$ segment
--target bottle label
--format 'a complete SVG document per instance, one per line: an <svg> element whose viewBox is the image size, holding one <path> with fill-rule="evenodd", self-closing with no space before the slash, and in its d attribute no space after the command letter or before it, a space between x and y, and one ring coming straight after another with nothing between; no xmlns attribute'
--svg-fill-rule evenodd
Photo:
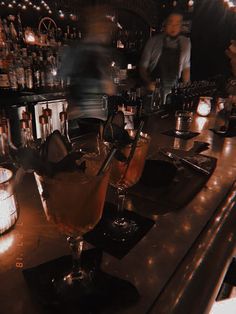
<svg viewBox="0 0 236 314"><path fill-rule="evenodd" d="M34 87L38 88L39 86L40 88L40 72L41 71L38 70L34 71Z"/></svg>
<svg viewBox="0 0 236 314"><path fill-rule="evenodd" d="M16 90L18 87L17 81L16 72L12 70L12 72L10 69L9 74L10 85L11 89Z"/></svg>
<svg viewBox="0 0 236 314"><path fill-rule="evenodd" d="M25 74L26 86L28 89L32 89L33 87L33 80L32 75L32 71L29 67L29 69L26 69Z"/></svg>
<svg viewBox="0 0 236 314"><path fill-rule="evenodd" d="M24 68L22 67L17 67L16 72L17 82L19 86L24 87L25 85L25 79Z"/></svg>

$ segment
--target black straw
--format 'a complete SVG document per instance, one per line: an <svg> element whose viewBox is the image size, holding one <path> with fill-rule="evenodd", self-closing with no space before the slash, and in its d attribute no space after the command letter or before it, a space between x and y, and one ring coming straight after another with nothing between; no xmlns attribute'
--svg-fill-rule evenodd
<svg viewBox="0 0 236 314"><path fill-rule="evenodd" d="M128 165L133 157L135 150L141 134L142 129L144 125L144 121L142 120L140 123L135 136L134 140L132 144L131 150L126 162Z"/></svg>
<svg viewBox="0 0 236 314"><path fill-rule="evenodd" d="M110 151L103 163L97 174L97 176L98 176L105 172L111 161L113 157L117 150L117 148L113 146L113 147Z"/></svg>

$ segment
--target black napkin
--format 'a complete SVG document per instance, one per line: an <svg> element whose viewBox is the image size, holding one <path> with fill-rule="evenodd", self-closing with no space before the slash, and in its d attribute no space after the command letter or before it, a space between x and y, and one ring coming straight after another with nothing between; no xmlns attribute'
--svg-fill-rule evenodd
<svg viewBox="0 0 236 314"><path fill-rule="evenodd" d="M217 160L218 159L200 154L190 157L186 154L189 152L180 151L172 149L168 149L183 157L187 158L196 164L198 164L210 172L210 175L206 175L199 173L195 170L183 164L178 165L178 169L175 174L173 167L169 169L169 174L166 170L166 177L163 179L165 175L159 166L160 160L153 160L152 163L157 163L156 168L157 171L152 170L148 167L144 167L144 171L141 178L138 183L128 191L136 197L132 199L134 206L140 202L140 198L145 199L145 203L149 210L159 215L180 209L190 202L193 198L202 188L208 180L216 166ZM150 186L147 182L148 176L149 178L148 183L155 182L155 185Z"/></svg>
<svg viewBox="0 0 236 314"><path fill-rule="evenodd" d="M228 130L226 132L222 132L219 130L213 128L209 130L211 130L211 131L220 136L224 138L230 137L228 138L235 137L236 135L236 129Z"/></svg>
<svg viewBox="0 0 236 314"><path fill-rule="evenodd" d="M96 249L85 251L84 250L82 258L83 266L86 269L92 270L93 278L91 284L79 290L69 290L67 294L62 294L58 293L53 285L52 280L54 278L60 278L71 269L71 256L64 256L29 269L24 270L23 272L25 279L34 298L43 306L45 314L60 314L69 313L71 314L100 313L104 311L107 313L112 313L113 309L129 307L129 306L138 301L139 297L138 291L132 284L125 280L119 279L101 271L100 268L102 253Z"/></svg>
<svg viewBox="0 0 236 314"><path fill-rule="evenodd" d="M171 129L166 131L165 131L160 134L162 134L173 137L180 138L186 140L191 139L199 135L200 133L197 132L193 132L189 131L188 133L180 135L176 134L175 129Z"/></svg>
<svg viewBox="0 0 236 314"><path fill-rule="evenodd" d="M105 203L105 205L102 219L100 221L96 227L90 232L85 235L84 238L87 242L99 248L115 257L120 259L124 257L145 235L152 227L154 225L154 221L150 219L140 215L132 211L124 210L124 217L129 219L135 221L138 227L134 234L132 236L128 237L126 241L119 241L113 240L109 234L109 229L111 226L111 222L115 219L117 214L117 210L116 205L109 203Z"/></svg>

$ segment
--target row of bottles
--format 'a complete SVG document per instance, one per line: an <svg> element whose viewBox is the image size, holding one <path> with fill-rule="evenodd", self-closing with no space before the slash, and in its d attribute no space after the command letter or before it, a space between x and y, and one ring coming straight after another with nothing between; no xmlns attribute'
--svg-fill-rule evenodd
<svg viewBox="0 0 236 314"><path fill-rule="evenodd" d="M13 51L9 51L0 47L0 89L16 91L31 90L35 90L45 88L51 89L53 88L64 87L69 83L64 81L59 77L58 72L60 65L60 60L58 52L59 51L48 48L38 49L38 47L34 47L20 48L19 46Z"/></svg>
<svg viewBox="0 0 236 314"><path fill-rule="evenodd" d="M114 33L112 37L113 38L112 43L113 47L121 49L126 49L139 51L142 50L145 42L144 37L143 31L131 30L121 30L114 32Z"/></svg>
<svg viewBox="0 0 236 314"><path fill-rule="evenodd" d="M200 81L195 81L191 83L183 84L185 83L179 83L174 86L173 87L171 93L167 95L166 99L166 103L167 105L171 105L171 107L179 109L193 109L196 104L198 103L199 97L203 96L214 97L215 94L217 90L216 82L213 80L204 80Z"/></svg>

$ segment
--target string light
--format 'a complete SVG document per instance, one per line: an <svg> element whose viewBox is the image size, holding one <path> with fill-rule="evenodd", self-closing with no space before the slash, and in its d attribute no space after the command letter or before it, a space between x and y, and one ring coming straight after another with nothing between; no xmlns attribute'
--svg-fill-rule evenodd
<svg viewBox="0 0 236 314"><path fill-rule="evenodd" d="M4 6L10 9L18 8L19 9L25 10L29 9L37 11L45 11L49 14L58 14L59 17L63 19L64 18L66 17L72 19L70 20L75 20L78 18L77 15L74 14L70 12L63 12L62 10L54 11L52 9L48 4L46 0L37 1L29 0L22 0L18 1L14 0L3 0L5 1L0 1L0 6L4 7Z"/></svg>
<svg viewBox="0 0 236 314"><path fill-rule="evenodd" d="M189 0L188 5L190 7L192 7L194 5L194 1L193 0Z"/></svg>
<svg viewBox="0 0 236 314"><path fill-rule="evenodd" d="M42 0L40 4L36 4L29 0L22 0L20 1L12 0L0 1L1 6L5 6L11 9L15 8L16 7L20 8L23 10L25 10L31 7L36 11L45 10L50 14L52 13L52 11L50 7L47 3L46 1Z"/></svg>

